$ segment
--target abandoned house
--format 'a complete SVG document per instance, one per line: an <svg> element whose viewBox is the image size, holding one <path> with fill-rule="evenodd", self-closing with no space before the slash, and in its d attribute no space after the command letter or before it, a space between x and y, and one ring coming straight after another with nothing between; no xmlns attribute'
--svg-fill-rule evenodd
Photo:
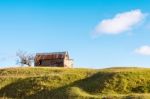
<svg viewBox="0 0 150 99"><path fill-rule="evenodd" d="M44 66L51 67L65 67L72 68L73 66L73 61L74 60L70 59L68 52L55 52L51 53L37 53L35 57L35 63L34 63L36 67L40 67Z"/></svg>

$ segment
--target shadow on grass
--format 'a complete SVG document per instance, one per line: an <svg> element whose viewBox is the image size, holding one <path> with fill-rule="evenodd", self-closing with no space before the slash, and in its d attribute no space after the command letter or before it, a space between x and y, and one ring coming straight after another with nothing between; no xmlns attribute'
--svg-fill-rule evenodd
<svg viewBox="0 0 150 99"><path fill-rule="evenodd" d="M107 83L109 83L111 78L112 80L115 74L116 73L111 73L99 72L87 78L79 80L69 84L62 87L60 87L52 89L41 84L41 80L39 77L29 78L17 80L17 81L6 86L0 90L0 97L16 98L27 99L71 99L79 97L87 97L91 95L92 97L92 94L101 94L106 87L107 87ZM82 91L80 95L76 94L73 93L75 92L71 92L69 91L71 87L76 87L83 90L83 91L87 93L87 96L86 95L82 95Z"/></svg>
<svg viewBox="0 0 150 99"><path fill-rule="evenodd" d="M110 76L111 78L113 74L109 73L103 73L99 72L85 79L79 80L72 83L68 85L65 85L65 86L53 89L50 89L46 87L39 84L40 81L41 83L41 79L35 77L33 78L20 79L15 82L10 84L6 86L0 90L0 97L4 97L2 96L13 98L28 98L34 99L32 98L40 99L57 98L61 98L76 97L76 96L71 93L68 92L69 88L74 87L74 86L80 88L86 92L90 93L101 92L104 86L103 86L106 80L110 79Z"/></svg>

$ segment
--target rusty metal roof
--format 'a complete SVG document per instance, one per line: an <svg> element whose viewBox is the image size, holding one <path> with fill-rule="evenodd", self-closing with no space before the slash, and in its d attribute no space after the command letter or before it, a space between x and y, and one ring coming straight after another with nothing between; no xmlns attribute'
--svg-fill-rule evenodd
<svg viewBox="0 0 150 99"><path fill-rule="evenodd" d="M37 53L35 58L36 60L40 60L43 59L41 60L50 59L64 59L66 56L67 54L69 58L68 52L54 52L52 53Z"/></svg>

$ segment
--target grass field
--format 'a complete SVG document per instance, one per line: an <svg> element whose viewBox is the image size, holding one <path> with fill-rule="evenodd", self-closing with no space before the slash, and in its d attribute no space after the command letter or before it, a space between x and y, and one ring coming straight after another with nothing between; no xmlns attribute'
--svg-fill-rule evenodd
<svg viewBox="0 0 150 99"><path fill-rule="evenodd" d="M56 68L9 68L5 69L0 69L0 98L5 99L80 99L84 98L89 99L150 99L150 69L142 68L118 68L96 69L76 69Z"/></svg>

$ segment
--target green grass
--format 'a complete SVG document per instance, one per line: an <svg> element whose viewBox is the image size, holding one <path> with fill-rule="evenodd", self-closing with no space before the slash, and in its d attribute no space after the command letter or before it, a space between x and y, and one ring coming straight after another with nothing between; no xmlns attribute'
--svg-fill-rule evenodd
<svg viewBox="0 0 150 99"><path fill-rule="evenodd" d="M90 99L150 99L150 69L142 68L118 68L96 69L78 69L56 68L8 68L6 69L0 69L0 98L5 99L59 99L79 99L83 98Z"/></svg>

